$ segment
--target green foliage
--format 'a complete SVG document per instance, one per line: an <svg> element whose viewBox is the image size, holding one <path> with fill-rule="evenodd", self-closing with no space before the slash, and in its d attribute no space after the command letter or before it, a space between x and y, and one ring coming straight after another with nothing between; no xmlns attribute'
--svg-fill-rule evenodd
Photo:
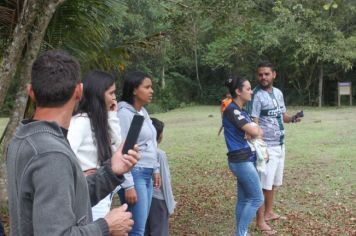
<svg viewBox="0 0 356 236"><path fill-rule="evenodd" d="M354 75L356 58L356 8L353 0L287 0L283 1L257 0L192 1L184 0L175 1L145 0L74 0L66 2L59 8L49 26L42 49L63 48L80 59L83 73L91 69L97 68L109 71L118 75L118 92L122 83L122 73L133 70L143 70L151 75L156 90L155 110L167 110L191 103L216 104L223 96L225 92L224 81L232 74L238 74L247 78L255 85L255 66L261 61L268 60L276 65L278 77L274 84L284 91L288 102L302 104L312 104L318 94L318 81L321 64L324 70L325 94L333 94L333 83L345 80L356 82ZM13 96L9 96L7 106L11 108ZM8 40L1 37L0 43L3 47ZM161 89L161 82L166 82L166 89ZM6 28L0 21L0 29Z"/></svg>
<svg viewBox="0 0 356 236"><path fill-rule="evenodd" d="M166 85L164 89L160 88L159 87L155 88L155 98L157 99L155 103L160 106L163 111L167 111L178 107L182 107L194 100L196 93L195 91L197 90L196 85L190 78L188 78L181 74L175 72L167 73L166 80Z"/></svg>
<svg viewBox="0 0 356 236"><path fill-rule="evenodd" d="M70 52L80 60L84 71L93 68L99 68L109 70L118 70L120 63L124 63L127 56L124 49L112 47L110 38L113 34L113 30L121 27L124 21L125 12L127 8L124 1L110 0L105 0L101 1L95 0L74 0L72 1L66 1L56 12L47 30L46 37L44 44L44 49L58 48L62 48Z"/></svg>

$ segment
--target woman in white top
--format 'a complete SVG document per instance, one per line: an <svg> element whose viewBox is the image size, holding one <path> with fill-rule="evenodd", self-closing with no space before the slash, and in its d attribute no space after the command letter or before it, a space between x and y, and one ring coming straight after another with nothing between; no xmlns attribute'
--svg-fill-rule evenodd
<svg viewBox="0 0 356 236"><path fill-rule="evenodd" d="M112 75L102 71L90 71L83 79L83 96L71 120L68 132L68 139L73 150L77 157L83 172L87 175L94 173L104 162L108 160L121 142L120 125L116 114L117 108L117 104L115 92L115 81ZM94 220L104 217L110 211L111 203L111 194L96 205L92 209Z"/></svg>

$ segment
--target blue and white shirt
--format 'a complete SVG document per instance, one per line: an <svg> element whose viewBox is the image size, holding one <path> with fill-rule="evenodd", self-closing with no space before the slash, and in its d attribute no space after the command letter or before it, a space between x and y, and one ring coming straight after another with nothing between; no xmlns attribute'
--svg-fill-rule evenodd
<svg viewBox="0 0 356 236"><path fill-rule="evenodd" d="M251 149L250 146L245 138L245 132L240 128L251 122L252 122L251 118L247 112L243 109L239 108L235 102L231 102L229 106L224 110L223 115L223 121L222 119L224 130L224 134L227 147L228 151L227 155L230 162L243 162L250 161L254 162L256 159L255 151L254 153Z"/></svg>
<svg viewBox="0 0 356 236"><path fill-rule="evenodd" d="M271 92L266 91L257 86L254 90L253 98L251 102L252 106L251 111L251 116L259 119L259 125L262 129L264 133L264 141L270 146L276 146L284 144L284 139L285 133L283 119L283 115L286 111L286 109L282 92L278 88L273 87Z"/></svg>

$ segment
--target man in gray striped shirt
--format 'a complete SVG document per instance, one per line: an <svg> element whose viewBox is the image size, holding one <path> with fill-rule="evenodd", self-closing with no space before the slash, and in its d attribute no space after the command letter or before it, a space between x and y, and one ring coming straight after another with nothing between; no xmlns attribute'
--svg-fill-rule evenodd
<svg viewBox="0 0 356 236"><path fill-rule="evenodd" d="M280 216L273 212L273 199L275 188L282 185L284 165L285 156L284 137L285 136L284 123L287 123L300 121L300 118L286 114L286 107L284 102L283 93L277 88L273 86L273 81L276 77L276 71L271 63L266 62L258 64L257 73L257 80L259 85L255 87L250 109L251 115L256 123L261 127L264 133L263 139L267 143L268 147L269 160L266 166L266 173L261 173L261 184L263 189L265 200L265 204L259 209L257 219L257 225L260 230L268 234L273 234L277 233L267 224L268 221L280 219Z"/></svg>

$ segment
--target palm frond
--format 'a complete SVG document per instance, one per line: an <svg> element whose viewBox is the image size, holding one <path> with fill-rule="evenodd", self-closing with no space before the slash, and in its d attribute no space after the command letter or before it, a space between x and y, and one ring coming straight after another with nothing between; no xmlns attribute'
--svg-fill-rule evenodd
<svg viewBox="0 0 356 236"><path fill-rule="evenodd" d="M24 0L6 0L0 2L0 49L2 53L4 51L2 50L6 47L12 36L12 33L15 28L17 23L19 19L20 13L22 11L23 3L24 5Z"/></svg>
<svg viewBox="0 0 356 236"><path fill-rule="evenodd" d="M69 51L81 61L82 65L87 66L84 64L96 64L104 60L100 60L105 53L111 53L107 49L113 29L119 28L123 21L122 19L125 14L126 8L125 1L111 0L73 0L69 1L66 1L56 12L47 30L45 41L43 45L43 49L56 48L62 48ZM116 56L120 59L120 54Z"/></svg>

